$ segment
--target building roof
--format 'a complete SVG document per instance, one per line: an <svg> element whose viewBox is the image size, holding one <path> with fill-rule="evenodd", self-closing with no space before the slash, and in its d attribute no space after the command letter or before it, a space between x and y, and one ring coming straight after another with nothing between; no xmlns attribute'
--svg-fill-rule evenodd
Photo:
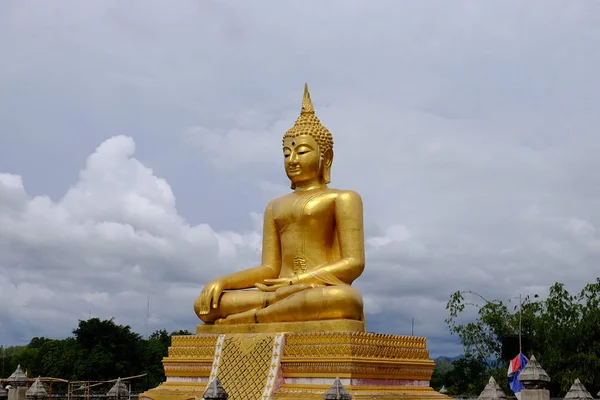
<svg viewBox="0 0 600 400"><path fill-rule="evenodd" d="M108 391L106 395L109 397L129 397L130 393L129 392L126 385L122 382L120 378L118 378L114 386Z"/></svg>
<svg viewBox="0 0 600 400"><path fill-rule="evenodd" d="M38 377L27 391L26 393L26 397L31 398L44 398L48 396L47 392L44 386L39 377Z"/></svg>
<svg viewBox="0 0 600 400"><path fill-rule="evenodd" d="M6 381L11 385L14 386L25 386L29 383L29 379L24 372L21 366L19 364L16 369L9 377Z"/></svg>

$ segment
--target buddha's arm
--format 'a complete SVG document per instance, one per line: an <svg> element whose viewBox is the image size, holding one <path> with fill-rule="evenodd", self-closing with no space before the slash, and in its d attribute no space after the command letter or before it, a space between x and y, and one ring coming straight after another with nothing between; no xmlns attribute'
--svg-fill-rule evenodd
<svg viewBox="0 0 600 400"><path fill-rule="evenodd" d="M232 290L254 287L257 282L261 282L270 278L276 278L279 274L281 267L281 250L279 233L274 221L272 209L274 201L271 201L265 210L263 228L262 261L260 266L247 269L228 275L222 278L224 283L224 288Z"/></svg>
<svg viewBox="0 0 600 400"><path fill-rule="evenodd" d="M292 279L292 284L301 283L351 284L354 280L360 276L364 269L365 263L364 237L363 224L363 210L362 199L358 193L351 191L347 191L340 193L336 200L336 228L339 241L341 257L339 261L328 263L302 274Z"/></svg>
<svg viewBox="0 0 600 400"><path fill-rule="evenodd" d="M219 303L220 296L224 290L246 289L254 286L256 282L260 282L266 279L278 277L281 266L281 254L279 236L275 224L272 211L272 202L267 207L264 214L262 259L262 263L260 266L244 270L219 278L208 283L201 292L198 303L198 311L199 315L204 315L209 313L212 308L217 308Z"/></svg>

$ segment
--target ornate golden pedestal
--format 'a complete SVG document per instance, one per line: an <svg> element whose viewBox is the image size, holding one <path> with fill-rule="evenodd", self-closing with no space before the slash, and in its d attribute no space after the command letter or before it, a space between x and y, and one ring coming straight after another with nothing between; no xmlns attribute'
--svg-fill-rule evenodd
<svg viewBox="0 0 600 400"><path fill-rule="evenodd" d="M192 336L175 336L164 364L167 381L158 387L140 395L140 400L175 400L200 399L208 383L217 376L232 400L303 399L321 399L337 376L355 399L447 399L428 386L434 367L426 348L426 339L421 337L386 335L363 332L330 331L326 332L295 332L284 333L271 332L251 333L205 333ZM220 330L215 326L207 329Z"/></svg>

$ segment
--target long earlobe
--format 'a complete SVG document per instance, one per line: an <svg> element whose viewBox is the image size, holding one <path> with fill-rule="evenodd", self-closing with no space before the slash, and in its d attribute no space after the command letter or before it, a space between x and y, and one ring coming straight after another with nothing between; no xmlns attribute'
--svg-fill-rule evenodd
<svg viewBox="0 0 600 400"><path fill-rule="evenodd" d="M322 173L322 177L321 179L323 184L329 184L331 180L330 177L331 166L324 166Z"/></svg>
<svg viewBox="0 0 600 400"><path fill-rule="evenodd" d="M333 161L333 149L328 149L324 155L324 157L322 167L321 179L323 184L329 184L331 180L331 168Z"/></svg>
<svg viewBox="0 0 600 400"><path fill-rule="evenodd" d="M329 169L331 168L333 161L333 155L334 157L333 149L329 149L325 154L325 166Z"/></svg>

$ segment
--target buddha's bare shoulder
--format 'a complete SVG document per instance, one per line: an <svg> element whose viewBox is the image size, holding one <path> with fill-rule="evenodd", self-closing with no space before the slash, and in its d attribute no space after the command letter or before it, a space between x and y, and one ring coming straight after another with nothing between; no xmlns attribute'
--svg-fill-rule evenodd
<svg viewBox="0 0 600 400"><path fill-rule="evenodd" d="M267 210L279 206L277 205L282 205L288 202L293 201L295 195L294 192L293 192L274 199L269 202L267 206Z"/></svg>
<svg viewBox="0 0 600 400"><path fill-rule="evenodd" d="M359 193L353 190L334 189L330 189L335 196L335 201L338 206L354 207L359 206L357 207L362 207L362 199Z"/></svg>
<svg viewBox="0 0 600 400"><path fill-rule="evenodd" d="M346 201L351 202L362 201L362 199L359 193L353 190L333 189L332 187L331 192L335 194L336 199L339 199L339 201Z"/></svg>

